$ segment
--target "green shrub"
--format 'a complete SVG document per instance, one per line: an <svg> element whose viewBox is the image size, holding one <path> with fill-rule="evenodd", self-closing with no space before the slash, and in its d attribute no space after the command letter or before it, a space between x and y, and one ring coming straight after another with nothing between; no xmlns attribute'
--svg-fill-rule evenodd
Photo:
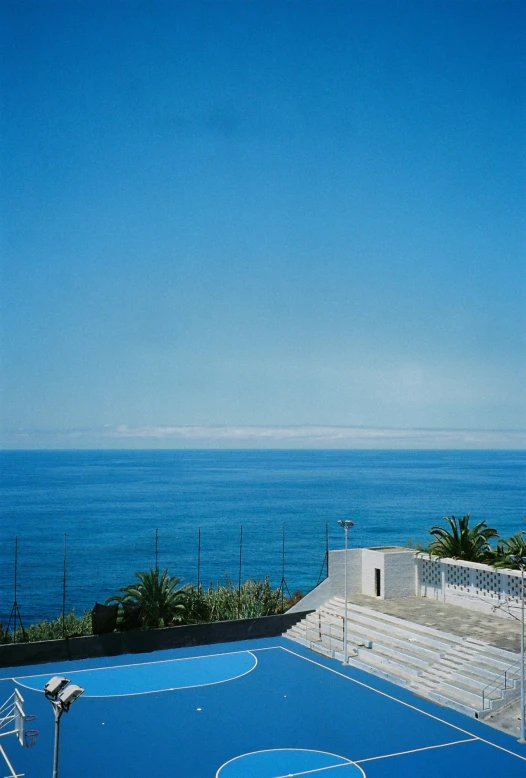
<svg viewBox="0 0 526 778"><path fill-rule="evenodd" d="M158 568L151 568L147 571L139 571L135 573L136 579L132 584L119 588L121 594L106 598L106 604L121 604L128 603L142 607L141 618L144 627L149 628L165 627L178 623L185 623L187 619L186 612L187 586L179 586L182 579L170 576L167 569L161 572Z"/></svg>
<svg viewBox="0 0 526 778"><path fill-rule="evenodd" d="M19 626L16 630L16 642L33 642L58 639L65 637L75 637L88 635L92 635L91 611L85 611L81 616L76 616L73 610L64 617L64 624L61 616L51 621L44 620L30 625L23 630ZM13 636L11 632L7 633L1 625L0 628L0 643L13 643Z"/></svg>
<svg viewBox="0 0 526 778"><path fill-rule="evenodd" d="M215 586L211 583L207 589L194 587L189 588L187 592L187 618L189 623L219 621L248 618L252 618L282 613L288 605L288 601L284 598L282 608L282 601L281 588L272 589L268 577L262 582L249 579L243 582L239 588L227 577L224 583L217 582Z"/></svg>

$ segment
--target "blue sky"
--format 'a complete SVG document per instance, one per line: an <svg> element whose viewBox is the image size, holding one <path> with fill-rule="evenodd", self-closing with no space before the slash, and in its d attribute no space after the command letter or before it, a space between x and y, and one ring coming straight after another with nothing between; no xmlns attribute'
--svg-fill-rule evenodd
<svg viewBox="0 0 526 778"><path fill-rule="evenodd" d="M524 2L441 2L236 2L70 2L2 2L4 55L2 147L2 445L7 448L208 446L523 447L525 443L525 118Z"/></svg>

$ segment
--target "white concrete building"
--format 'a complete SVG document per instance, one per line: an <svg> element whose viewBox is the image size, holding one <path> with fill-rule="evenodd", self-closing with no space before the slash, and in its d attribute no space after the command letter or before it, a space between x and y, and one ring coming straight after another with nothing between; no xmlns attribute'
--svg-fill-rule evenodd
<svg viewBox="0 0 526 778"><path fill-rule="evenodd" d="M316 609L333 596L344 596L345 553L347 553L347 595L362 594L383 599L390 599L411 596L425 597L474 610L508 617L508 608L515 609L520 605L522 585L520 571L494 568L483 564L436 557L404 547L388 546L380 547L329 551L329 576L290 610Z"/></svg>

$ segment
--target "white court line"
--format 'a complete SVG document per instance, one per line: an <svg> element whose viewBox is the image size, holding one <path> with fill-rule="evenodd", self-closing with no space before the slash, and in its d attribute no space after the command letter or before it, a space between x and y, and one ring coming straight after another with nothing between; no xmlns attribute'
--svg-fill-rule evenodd
<svg viewBox="0 0 526 778"><path fill-rule="evenodd" d="M337 758L347 760L343 763L330 765L296 773L288 773L281 776L276 776L273 778L294 778L298 776L311 774L325 770L338 768L341 767L356 766L362 774L364 778L366 778L364 770L356 763L346 757L336 754L316 749L288 748L280 748L276 749L263 749L239 755L232 758L219 767L214 778L220 778L220 774L224 767L234 762L249 756L266 753L281 752L285 751L289 752L294 751L298 751L304 753L319 753Z"/></svg>
<svg viewBox="0 0 526 778"><path fill-rule="evenodd" d="M315 768L311 770L304 771L296 773L291 773L273 777L274 778L297 778L298 776L311 775L315 773L319 773L340 768L349 767L349 765L358 767L361 771L363 776L365 778L365 774L358 765L354 763L349 761L348 763L343 763L335 765L330 765L325 767Z"/></svg>
<svg viewBox="0 0 526 778"><path fill-rule="evenodd" d="M274 778L296 778L299 776L309 775L322 772L329 770L333 770L346 767L349 767L349 765L354 766L358 768L362 774L363 778L366 778L365 774L363 770L357 763L350 761L346 763L336 764L305 771L300 772L291 774L286 774L281 776L277 776Z"/></svg>
<svg viewBox="0 0 526 778"><path fill-rule="evenodd" d="M255 650L263 650L261 649L254 649L250 650L246 649L237 651L225 652L188 657L180 657L176 658L133 663L98 667L83 668L76 670L69 669L70 673L79 673L117 669L123 667L133 667L178 662L196 659L209 658L215 656L226 656L247 653L251 653ZM7 681L13 681L16 679L27 679L44 676L50 673L45 672L31 675L19 675L0 678L0 682ZM178 650L176 649L161 649L164 650ZM280 648L278 645L272 648ZM83 660L72 660L75 661L85 661Z"/></svg>
<svg viewBox="0 0 526 778"><path fill-rule="evenodd" d="M254 664L248 669L238 675L214 681L203 683L157 689L149 689L145 691L123 693L119 694L106 694L100 695L84 694L84 698L97 699L103 699L127 697L170 692L185 689L192 689L205 687L233 681L251 673L258 666L258 660L252 651L232 652L238 654L249 654L254 659ZM13 682L22 687L29 690L44 693L43 689L37 689L21 682L16 678L12 678ZM134 665L123 665L116 668L103 668L106 669L117 669L120 667L126 667L143 666L140 664ZM205 659L219 655L212 654L207 656L197 657L192 657L192 659L200 658ZM155 663L143 663L146 665ZM175 660L165 660L168 661L177 661ZM229 654L220 654L223 656ZM35 678L40 676L31 676ZM71 675L76 672L72 671ZM100 668L93 668L97 670Z"/></svg>
<svg viewBox="0 0 526 778"><path fill-rule="evenodd" d="M356 761L357 764L372 761L410 754L415 753L436 749L448 747L464 743L475 742L479 740L476 736L472 738L469 738L442 744L435 745L399 752L361 759Z"/></svg>
<svg viewBox="0 0 526 778"><path fill-rule="evenodd" d="M362 687L366 688L382 696L392 700L425 716L428 717L468 735L474 740L478 740L510 754L523 761L526 761L526 757L520 755L506 748L484 738L473 734L473 733L419 708L365 683L344 674L330 667L324 665L308 657L305 657L286 647L280 646L282 650L292 655L311 663ZM353 665L348 665L351 669Z"/></svg>

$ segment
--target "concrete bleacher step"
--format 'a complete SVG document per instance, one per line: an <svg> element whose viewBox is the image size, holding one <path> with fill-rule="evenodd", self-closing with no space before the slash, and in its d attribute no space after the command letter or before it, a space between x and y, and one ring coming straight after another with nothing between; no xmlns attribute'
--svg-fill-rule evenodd
<svg viewBox="0 0 526 778"><path fill-rule="evenodd" d="M292 638L296 635L300 636L309 640L324 643L329 645L333 643L343 649L343 628L341 624L337 624L337 629L334 629L332 624L327 624L326 622L318 623L308 617L287 631L286 636ZM349 633L348 640L348 646L366 646L370 643Z"/></svg>
<svg viewBox="0 0 526 778"><path fill-rule="evenodd" d="M479 717L479 708L469 704L462 694L458 694L454 691L447 694L443 694L439 691L434 690L430 690L426 692L420 688L415 688L414 692L416 695L432 701L444 707L451 708L471 717Z"/></svg>
<svg viewBox="0 0 526 778"><path fill-rule="evenodd" d="M490 646L480 640L462 637L417 624L348 602L347 607L348 656L350 665L409 688L416 694L468 714L478 716L509 701L517 693L511 665L518 660L517 654ZM285 635L327 656L343 659L343 623L345 604L344 599L335 596ZM507 690L502 689L505 670L507 674Z"/></svg>
<svg viewBox="0 0 526 778"><path fill-rule="evenodd" d="M343 623L343 616L334 613L330 608L328 609L323 608L317 612L317 616L321 616L331 626L332 634L340 634L343 641L343 634L344 630ZM348 641L353 643L358 646L363 645L370 648L370 640L363 636L363 631L355 630L350 620L348 618Z"/></svg>
<svg viewBox="0 0 526 778"><path fill-rule="evenodd" d="M443 676L459 683L464 684L469 688L477 689L481 692L486 689L490 689L494 684L500 680L500 676L493 674L494 677L490 679L485 675L478 675L473 673L469 666L461 670L451 670L437 666L428 670L429 674L434 673L438 674L442 672ZM514 681L509 681L510 686L515 686Z"/></svg>
<svg viewBox="0 0 526 778"><path fill-rule="evenodd" d="M348 610L352 610L353 614L357 617L369 618L379 625L382 624L389 625L392 630L400 630L404 635L409 633L416 638L421 638L430 645L436 644L437 649L448 648L455 644L462 643L464 638L413 622L375 610L360 606L353 603L348 603ZM330 601L337 603L339 607L344 608L344 599L339 597L335 597Z"/></svg>
<svg viewBox="0 0 526 778"><path fill-rule="evenodd" d="M334 651L328 647L320 643L311 643L311 649L317 653L326 656L330 658L334 658Z"/></svg>
<svg viewBox="0 0 526 778"><path fill-rule="evenodd" d="M357 642L356 638L359 637L367 644L371 642L376 646L381 645L396 646L403 650L428 662L437 660L440 656L440 651L436 646L432 646L422 641L418 637L408 636L406 629L405 636L401 630L390 630L387 626L380 625L373 619L364 620L362 616L357 620L353 611L349 609L348 616L348 634ZM441 648L447 648L446 643Z"/></svg>
<svg viewBox="0 0 526 778"><path fill-rule="evenodd" d="M463 639L465 643L471 646L482 649L487 654L493 656L503 658L501 659L509 664L514 663L520 659L519 655L508 650L496 647L483 642L479 639L471 637L467 637Z"/></svg>
<svg viewBox="0 0 526 778"><path fill-rule="evenodd" d="M349 658L349 665L363 671L377 675L400 685L409 686L410 683L418 678L419 670L393 661L372 652L368 652L366 658L358 649L358 654Z"/></svg>
<svg viewBox="0 0 526 778"><path fill-rule="evenodd" d="M387 631L372 626L368 626L360 622L356 622L351 613L348 624L348 634L354 641L358 643L358 638L366 644L372 643L375 647L383 645L391 647L397 647L416 656L427 662L436 660L440 655L436 649L423 645L419 642L411 639L405 639L401 636L397 634L391 634Z"/></svg>
<svg viewBox="0 0 526 778"><path fill-rule="evenodd" d="M444 669L444 672L457 672L461 668L463 673L473 677L484 682L484 686L497 681L504 676L500 669L495 669L492 665L480 662L472 661L463 663L450 658L446 655L438 664ZM515 679L515 675L511 676Z"/></svg>
<svg viewBox="0 0 526 778"><path fill-rule="evenodd" d="M388 645L381 645L373 641L372 649L372 653L398 662L403 665L406 665L419 671L425 670L429 665L429 661L407 650L401 650L398 648L392 648Z"/></svg>
<svg viewBox="0 0 526 778"><path fill-rule="evenodd" d="M443 679L435 684L421 682L421 687L426 686L432 693L437 694L444 698L449 698L455 701L459 701L475 710L482 710L481 699L481 695L479 691L471 691L464 686L461 687L454 683L449 683L447 680ZM487 701L491 702L501 698L496 694Z"/></svg>
<svg viewBox="0 0 526 778"><path fill-rule="evenodd" d="M301 645L308 646L310 642L301 635L293 633L289 630L283 636Z"/></svg>
<svg viewBox="0 0 526 778"><path fill-rule="evenodd" d="M446 663L444 659L442 662L430 667L424 674L420 682L422 686L428 686L443 697L451 697L456 700L460 699L471 707L476 708L479 718L485 711L496 710L518 696L517 685L513 679L507 679L507 689L503 688L503 678L498 672L492 671L488 665L474 666L472 661L467 660L463 663Z"/></svg>
<svg viewBox="0 0 526 778"><path fill-rule="evenodd" d="M487 653L485 648L476 649L469 647L459 646L452 649L448 654L452 660L464 662L468 661L483 665L487 665L492 667L496 670L500 669L503 673L510 667L511 662L501 656Z"/></svg>
<svg viewBox="0 0 526 778"><path fill-rule="evenodd" d="M441 647L445 652L451 653L461 659L469 658L473 661L483 660L483 663L487 663L504 670L519 659L518 655L506 650L491 646L475 638L455 636L448 633L439 633L435 629L408 622L386 614L380 614L382 620L388 623L403 624L406 637L409 633L418 635L416 639L417 645L421 636L424 640L429 639ZM356 606L352 604L353 611L359 608L363 610L363 606ZM371 616L377 617L378 611L372 611ZM413 642L415 637L407 637L408 642ZM441 639L435 638L438 633Z"/></svg>
<svg viewBox="0 0 526 778"><path fill-rule="evenodd" d="M312 631L303 629L296 624L283 635L295 642L325 656L343 660L343 639L338 639L322 633L320 638L318 630ZM356 653L357 647L348 642L348 657Z"/></svg>
<svg viewBox="0 0 526 778"><path fill-rule="evenodd" d="M483 691L487 689L486 696L490 699L500 699L501 696L498 689L494 688L488 688L484 681L480 681L460 672L454 673L444 673L440 667L432 667L427 671L421 680L422 683L432 684L436 687L446 684L450 688L459 689L469 694L475 694L479 702Z"/></svg>

